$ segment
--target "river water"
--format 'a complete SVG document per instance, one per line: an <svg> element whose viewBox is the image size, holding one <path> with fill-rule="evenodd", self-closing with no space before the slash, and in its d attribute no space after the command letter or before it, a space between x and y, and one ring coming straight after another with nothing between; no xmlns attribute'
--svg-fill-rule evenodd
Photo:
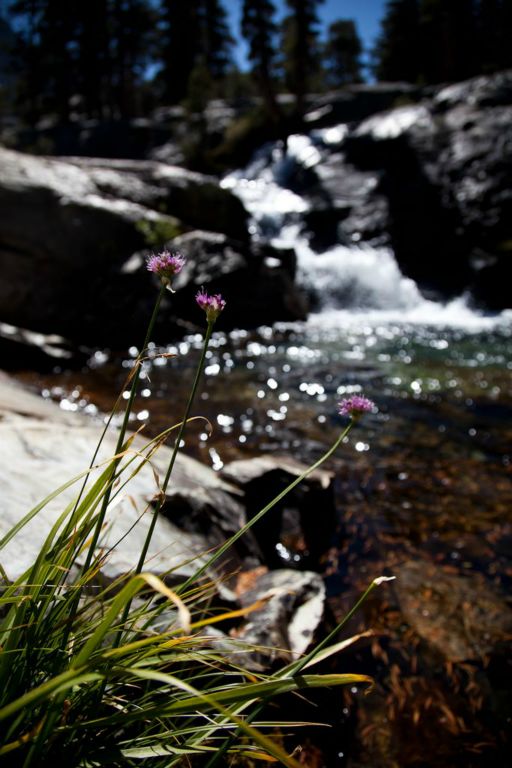
<svg viewBox="0 0 512 768"><path fill-rule="evenodd" d="M403 277L389 249L355 243L313 253L300 227L307 203L282 184L283 169L291 157L305 164L318 162L317 147L308 137L290 137L287 157L278 145L265 147L248 168L230 175L222 183L239 195L252 215L251 235L297 251L299 280L313 298L316 309L307 322L213 336L197 411L212 421L213 435L202 425L190 428L184 449L219 469L233 459L269 452L291 454L305 462L316 459L339 432L342 423L335 406L342 397L361 392L375 401L378 411L361 421L330 466L334 471L340 526L323 563L332 613L339 618L370 579L382 573L399 577L366 607L351 628L372 627L378 635L344 661L348 669L373 673L378 681L375 693L359 701L357 719L348 693L338 719L338 737L330 737L321 762L344 765L349 753L352 766L370 768L400 766L505 766L511 724L510 661L502 646L510 640L510 587L512 579L512 483L510 474L512 426L512 313L488 317L471 310L465 296L444 304L423 297L414 282ZM177 356L156 359L146 367L134 423L147 422L153 432L180 418L201 345L201 336L191 336L165 350ZM36 380L44 395L58 400L63 408L97 414L108 411L116 387L121 385L137 349L133 349L121 368L101 350L94 355L87 371L65 373ZM301 565L303 542L290 540L278 550L284 565Z"/></svg>

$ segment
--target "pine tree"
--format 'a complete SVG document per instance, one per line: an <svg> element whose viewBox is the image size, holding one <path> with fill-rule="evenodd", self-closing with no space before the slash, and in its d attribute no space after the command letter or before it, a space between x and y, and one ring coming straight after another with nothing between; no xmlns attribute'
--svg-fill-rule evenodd
<svg viewBox="0 0 512 768"><path fill-rule="evenodd" d="M500 28L499 53L498 65L499 69L512 68L512 47L511 43L512 35L512 0L501 0Z"/></svg>
<svg viewBox="0 0 512 768"><path fill-rule="evenodd" d="M114 101L111 65L108 0L88 0L86 13L81 14L78 24L78 39L79 53L77 70L77 85L82 97L82 109L89 117L102 118L112 117L113 113Z"/></svg>
<svg viewBox="0 0 512 768"><path fill-rule="evenodd" d="M137 92L145 76L149 59L150 39L154 25L153 10L149 0L72 0L17 0L10 5L11 12L20 19L21 43L18 53L20 64L26 71L23 87L29 104L29 119L33 122L43 114L56 113L63 119L68 119L71 97L79 96L85 113L96 116L131 116L137 112Z"/></svg>
<svg viewBox="0 0 512 768"><path fill-rule="evenodd" d="M475 24L476 20L474 0L450 0L449 4L441 0L422 0L420 7L421 67L423 80L427 83L439 83L464 79L476 73L478 66L475 50Z"/></svg>
<svg viewBox="0 0 512 768"><path fill-rule="evenodd" d="M268 113L274 118L279 118L279 111L276 100L274 86L276 63L276 54L274 42L278 27L274 21L275 7L270 0L243 0L241 30L249 45L249 52L248 57L252 65L252 75L264 100Z"/></svg>
<svg viewBox="0 0 512 768"><path fill-rule="evenodd" d="M110 12L110 54L113 89L118 116L129 117L137 113L137 90L144 77L147 66L150 60L150 41L154 23L153 11L147 0L114 0Z"/></svg>
<svg viewBox="0 0 512 768"><path fill-rule="evenodd" d="M230 52L233 41L229 31L226 11L219 0L162 0L161 7L162 30L161 35L161 53L162 69L161 78L164 83L164 99L170 103L178 103L187 96L191 77L194 81L193 88L195 93L197 80L204 79L205 69L213 82L223 78L231 62Z"/></svg>
<svg viewBox="0 0 512 768"><path fill-rule="evenodd" d="M379 80L415 82L419 81L421 68L420 59L419 4L418 0L390 0L387 4L385 14L381 24L381 33L377 41L373 54L375 61L374 71Z"/></svg>
<svg viewBox="0 0 512 768"><path fill-rule="evenodd" d="M362 52L362 45L354 21L341 19L332 23L328 29L328 35L324 54L328 84L334 87L339 87L351 83L362 82L360 57Z"/></svg>
<svg viewBox="0 0 512 768"><path fill-rule="evenodd" d="M304 99L308 88L319 71L319 53L317 29L318 22L317 9L322 0L285 0L291 11L283 23L283 45L285 78L287 86L295 96L296 102L296 112L301 116L304 111Z"/></svg>
<svg viewBox="0 0 512 768"><path fill-rule="evenodd" d="M26 70L26 80L21 83L20 102L27 96L29 105L27 115L31 122L35 122L43 113L56 113L62 118L66 119L68 115L72 78L72 56L71 49L74 3L66 4L66 8L61 8L57 0L18 0L10 6L11 13L22 21L17 53L20 63Z"/></svg>
<svg viewBox="0 0 512 768"><path fill-rule="evenodd" d="M478 54L482 73L490 73L502 68L512 67L512 48L511 44L512 28L512 0L480 0L478 11Z"/></svg>
<svg viewBox="0 0 512 768"><path fill-rule="evenodd" d="M164 99L170 103L176 103L180 101L186 96L189 78L196 62L198 51L198 22L196 4L186 0L163 0L161 9L163 25L162 44L162 74L164 82Z"/></svg>
<svg viewBox="0 0 512 768"><path fill-rule="evenodd" d="M231 61L231 48L234 42L231 36L226 11L220 0L202 0L197 3L201 46L200 55L201 62L206 66L213 80L220 80L226 73Z"/></svg>

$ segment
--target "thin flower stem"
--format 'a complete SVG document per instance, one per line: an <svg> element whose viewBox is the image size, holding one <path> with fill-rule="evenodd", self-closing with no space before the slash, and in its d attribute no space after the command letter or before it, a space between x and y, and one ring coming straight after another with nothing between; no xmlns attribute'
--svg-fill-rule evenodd
<svg viewBox="0 0 512 768"><path fill-rule="evenodd" d="M134 575L141 573L143 568L156 525L157 520L165 499L165 495L170 481L175 463L196 394L206 358L206 354L213 330L215 320L208 322L205 335L202 352L196 371L195 376L183 417L175 443L165 477L161 487L158 500L153 512L151 521L144 544L141 551ZM121 628L126 623L131 609L131 599L125 607L123 613L120 624ZM114 647L117 647L121 638L121 632L118 632L114 642Z"/></svg>
<svg viewBox="0 0 512 768"><path fill-rule="evenodd" d="M213 330L214 322L209 322L207 328L204 340L202 352L183 418L174 446L170 461L168 467L161 489L158 501L153 512L151 523L143 546L135 572L136 575L142 571L158 517L164 502L166 493L172 474L175 463L196 394L203 369L209 343Z"/></svg>
<svg viewBox="0 0 512 768"><path fill-rule="evenodd" d="M151 318L149 322L142 348L135 362L135 369L127 405L125 411L123 420L116 445L115 454L121 453L124 443L132 408L137 392L141 369L141 361L151 338L160 306L165 290L165 285L162 284L158 295L155 304ZM91 564L104 521L111 494L112 487L111 485L106 489L101 508L87 556L81 574L85 574ZM114 476L121 459L120 457L113 462L112 474Z"/></svg>
<svg viewBox="0 0 512 768"><path fill-rule="evenodd" d="M352 420L341 433L329 450L324 454L320 458L273 499L214 553L198 570L181 585L176 590L177 594L181 594L199 578L248 530L263 517L280 501L307 477L318 468L333 454L350 431L354 423Z"/></svg>
<svg viewBox="0 0 512 768"><path fill-rule="evenodd" d="M276 679L284 679L297 676L308 663L313 660L320 651L329 644L360 608L373 590L377 586L384 580L391 580L382 578L373 580L356 603L344 617L328 635L314 647L311 651L296 662L288 666L283 672L279 672L273 675ZM223 743L206 764L205 768L213 768L237 739L241 732L238 727ZM245 722L249 724L258 716L265 706L267 699L263 699L245 719Z"/></svg>
<svg viewBox="0 0 512 768"><path fill-rule="evenodd" d="M288 667L282 677L286 677L295 676L301 672L303 668L317 656L319 652L329 644L355 614L363 604L374 589L383 581L391 580L391 577L386 578L382 577L373 580L350 610L328 635L313 648L310 652ZM280 673L275 676L281 678Z"/></svg>
<svg viewBox="0 0 512 768"><path fill-rule="evenodd" d="M212 565L233 544L253 525L259 520L302 481L325 462L335 451L350 431L354 423L353 419L341 433L329 450L303 473L291 483L233 536L191 577L182 585L175 590L179 594L184 591ZM220 747L204 768L213 768L224 755L240 733L238 728ZM246 717L246 722L251 723L264 707L265 699ZM356 606L360 606L360 600Z"/></svg>

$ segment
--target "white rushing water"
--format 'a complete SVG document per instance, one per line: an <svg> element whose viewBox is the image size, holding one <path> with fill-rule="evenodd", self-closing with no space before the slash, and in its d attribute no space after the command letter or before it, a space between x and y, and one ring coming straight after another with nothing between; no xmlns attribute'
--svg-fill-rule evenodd
<svg viewBox="0 0 512 768"><path fill-rule="evenodd" d="M362 243L338 245L320 253L312 249L303 231L302 216L311 207L305 199L285 186L290 164L299 164L305 171L319 164L328 145L340 144L346 134L346 126L340 126L313 132L311 137L299 135L289 137L286 154L279 142L262 147L248 166L225 177L221 184L239 196L251 216L250 231L254 239L265 238L278 248L293 248L298 256L298 281L315 296L319 309L309 320L312 325L346 325L363 319L368 322L405 321L414 323L458 326L474 330L493 327L497 322L510 321L510 313L504 313L498 318L485 316L471 309L464 296L446 303L431 301L423 296L415 282L402 274L391 249Z"/></svg>

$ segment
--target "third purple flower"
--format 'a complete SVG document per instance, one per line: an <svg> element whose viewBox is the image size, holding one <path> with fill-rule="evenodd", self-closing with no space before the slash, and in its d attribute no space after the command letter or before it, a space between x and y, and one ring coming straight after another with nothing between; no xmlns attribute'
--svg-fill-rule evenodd
<svg viewBox="0 0 512 768"><path fill-rule="evenodd" d="M374 402L363 396L355 395L341 400L338 404L338 413L343 416L348 416L353 419L356 419L366 413L372 412L375 408Z"/></svg>

